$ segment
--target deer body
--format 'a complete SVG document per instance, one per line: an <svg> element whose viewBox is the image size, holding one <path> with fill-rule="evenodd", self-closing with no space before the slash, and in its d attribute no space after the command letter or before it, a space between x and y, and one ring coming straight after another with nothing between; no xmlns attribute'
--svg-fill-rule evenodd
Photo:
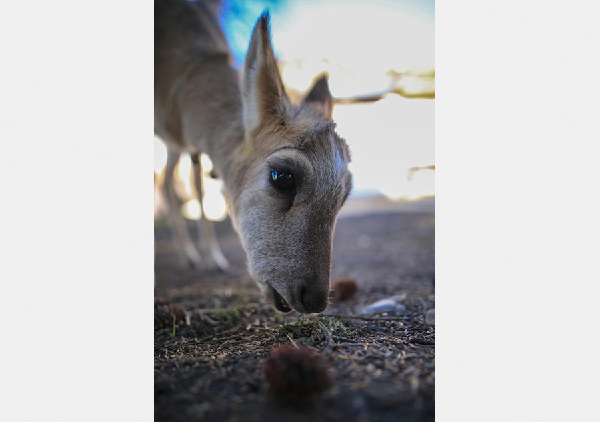
<svg viewBox="0 0 600 422"><path fill-rule="evenodd" d="M228 265L219 248L210 221L201 221L199 254L192 243L183 219L174 209L175 197L172 188L172 173L181 154L191 153L198 196L202 197L199 154L204 152L211 158L216 172L223 181L233 223L247 255L250 274L280 311L321 312L327 305L332 240L336 215L351 190L351 176L347 169L349 151L344 141L335 133L331 115L332 100L325 77L319 78L300 106L292 104L286 95L271 47L267 15L262 15L254 29L241 78L233 67L225 38L218 24L218 14L213 2L189 3L183 0L155 0L155 133L166 143L168 154L164 190L169 203L169 220L188 258L194 263L226 269Z"/></svg>

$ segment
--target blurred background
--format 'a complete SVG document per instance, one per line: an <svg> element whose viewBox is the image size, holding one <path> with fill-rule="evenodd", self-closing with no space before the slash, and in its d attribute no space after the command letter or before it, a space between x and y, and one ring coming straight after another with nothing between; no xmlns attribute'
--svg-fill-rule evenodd
<svg viewBox="0 0 600 422"><path fill-rule="evenodd" d="M264 10L270 10L273 46L284 84L291 98L300 99L310 86L314 77L323 72L328 72L331 92L335 100L333 114L338 134L346 140L353 154L350 168L354 176L354 188L340 215L374 211L399 210L434 211L434 121L435 75L434 52L434 0L364 1L344 0L299 1L283 0L260 0L250 1L222 0L221 5L221 23L229 43L236 68L241 69L254 23ZM184 215L190 219L200 219L200 207L193 194L192 164L188 156L179 163L175 176ZM205 212L208 219L220 221L228 217L220 181L205 176ZM160 140L155 137L155 219L162 219L164 210L163 201L158 187L162 182L167 151ZM207 175L211 169L210 160L203 155L203 165Z"/></svg>

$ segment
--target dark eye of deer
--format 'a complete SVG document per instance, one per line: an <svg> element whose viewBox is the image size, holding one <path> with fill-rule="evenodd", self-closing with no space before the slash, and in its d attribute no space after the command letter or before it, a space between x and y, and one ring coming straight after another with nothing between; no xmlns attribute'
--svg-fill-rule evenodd
<svg viewBox="0 0 600 422"><path fill-rule="evenodd" d="M295 179L293 173L284 172L276 170L271 170L270 174L271 180L275 187L283 191L291 191L295 189Z"/></svg>

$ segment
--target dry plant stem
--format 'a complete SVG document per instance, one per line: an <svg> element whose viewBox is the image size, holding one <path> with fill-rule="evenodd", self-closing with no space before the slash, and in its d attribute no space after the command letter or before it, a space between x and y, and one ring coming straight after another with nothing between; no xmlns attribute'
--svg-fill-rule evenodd
<svg viewBox="0 0 600 422"><path fill-rule="evenodd" d="M327 346L325 350L324 349L323 354L328 354L331 352L333 345L333 341L331 332L322 322L317 319L318 320L316 320L321 327L323 331L327 337Z"/></svg>
<svg viewBox="0 0 600 422"><path fill-rule="evenodd" d="M358 319L374 321L385 320L404 320L408 318L405 316L389 316L373 317L358 315L346 314L348 315L340 314L324 314L321 316L343 318Z"/></svg>
<svg viewBox="0 0 600 422"><path fill-rule="evenodd" d="M299 347L295 341L291 338L289 334L287 334L288 339L290 340L293 345L297 348Z"/></svg>

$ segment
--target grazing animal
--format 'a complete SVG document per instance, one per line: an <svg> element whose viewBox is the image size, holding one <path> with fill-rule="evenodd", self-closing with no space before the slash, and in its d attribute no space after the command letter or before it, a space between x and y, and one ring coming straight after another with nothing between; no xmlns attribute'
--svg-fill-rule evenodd
<svg viewBox="0 0 600 422"><path fill-rule="evenodd" d="M292 103L285 91L271 45L268 13L262 13L254 28L241 75L234 69L226 40L218 21L217 2L188 2L184 0L155 0L155 132L165 144L168 152L163 190L168 204L168 220L191 263L226 269L228 264L219 247L210 221L203 219L200 224L200 237L198 249L193 244L183 218L176 210L177 199L173 187L173 171L181 155L186 153L191 155L198 198L202 198L202 188L200 154L205 153L211 158L216 172L223 181L231 218L247 256L249 273L278 310L286 312L292 309L302 313L320 312L327 308L332 240L337 213L350 193L353 180L347 166L351 157L346 142L336 134L331 116L333 102L325 75L318 77L300 105Z"/></svg>

